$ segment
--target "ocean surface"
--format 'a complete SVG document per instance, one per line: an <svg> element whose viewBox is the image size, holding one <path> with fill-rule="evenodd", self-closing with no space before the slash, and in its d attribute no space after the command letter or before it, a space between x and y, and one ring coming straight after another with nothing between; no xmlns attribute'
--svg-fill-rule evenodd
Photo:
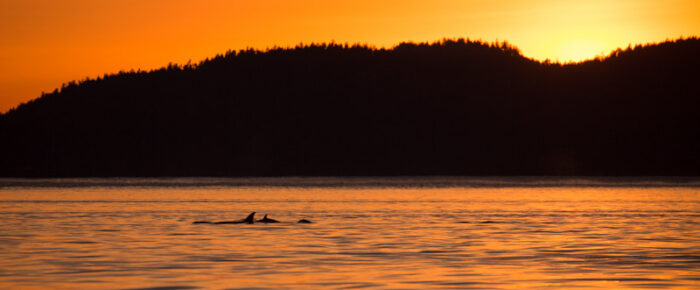
<svg viewBox="0 0 700 290"><path fill-rule="evenodd" d="M657 179L457 178L331 178L225 179L203 178L167 179L58 179L44 180L0 179L0 289L344 289L367 288L396 289L586 289L700 289L700 182L696 179ZM222 221L242 219L252 211L282 221L277 224L192 224L196 220ZM313 221L310 225L295 223L301 218Z"/></svg>

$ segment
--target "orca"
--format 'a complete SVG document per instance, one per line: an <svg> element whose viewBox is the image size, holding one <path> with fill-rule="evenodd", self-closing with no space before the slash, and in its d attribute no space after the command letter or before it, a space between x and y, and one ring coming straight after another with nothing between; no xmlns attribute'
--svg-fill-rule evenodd
<svg viewBox="0 0 700 290"><path fill-rule="evenodd" d="M254 221L254 216L256 212L251 212L245 219L234 221L223 221L219 222L201 221L196 221L192 223L194 224L252 224L256 221Z"/></svg>
<svg viewBox="0 0 700 290"><path fill-rule="evenodd" d="M233 221L222 221L218 222L204 221L194 221L193 224L254 224L255 222L264 223L279 223L279 221L274 219L268 218L266 213L262 219L255 221L254 216L256 212L251 212L245 219ZM308 224L313 223L309 220L305 219L301 219L296 223Z"/></svg>
<svg viewBox="0 0 700 290"><path fill-rule="evenodd" d="M280 222L274 219L271 219L267 217L267 214L265 214L263 218L257 221L257 222L268 223L278 223Z"/></svg>

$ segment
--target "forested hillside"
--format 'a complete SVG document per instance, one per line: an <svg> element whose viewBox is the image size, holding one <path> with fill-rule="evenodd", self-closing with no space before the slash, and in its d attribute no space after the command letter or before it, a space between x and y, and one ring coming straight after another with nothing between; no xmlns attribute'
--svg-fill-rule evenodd
<svg viewBox="0 0 700 290"><path fill-rule="evenodd" d="M0 175L34 177L89 176L201 176L490 175L700 175L700 38L690 38L619 50L606 57L577 64L542 63L523 57L517 49L504 43L491 44L459 39L427 44L404 43L390 49L330 44L231 52L191 65L173 65L153 71L126 72L71 83L0 116Z"/></svg>

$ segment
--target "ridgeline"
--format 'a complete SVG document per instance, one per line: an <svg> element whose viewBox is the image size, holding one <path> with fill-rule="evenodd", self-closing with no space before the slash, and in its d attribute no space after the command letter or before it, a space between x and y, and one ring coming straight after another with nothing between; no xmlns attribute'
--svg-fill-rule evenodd
<svg viewBox="0 0 700 290"><path fill-rule="evenodd" d="M330 44L231 52L191 65L173 65L153 71L124 72L67 84L0 116L0 176L36 177L145 176L359 176L430 175L590 175L601 176L700 175L700 39L694 37L618 50L606 57L575 64L540 62L523 57L517 49L504 43L491 44L459 39L427 44L404 43L390 49Z"/></svg>

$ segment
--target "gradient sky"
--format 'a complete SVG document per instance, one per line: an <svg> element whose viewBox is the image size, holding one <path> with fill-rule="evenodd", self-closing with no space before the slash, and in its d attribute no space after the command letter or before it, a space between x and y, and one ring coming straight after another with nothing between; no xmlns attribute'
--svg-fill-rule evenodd
<svg viewBox="0 0 700 290"><path fill-rule="evenodd" d="M525 56L543 60L575 61L606 54L612 50L632 44L654 42L686 36L700 35L700 1L694 0L462 0L287 0L228 0L0 0L0 113L38 96L44 91L48 92L68 81L133 69L151 69L173 63L195 62L228 50L250 47L264 49L275 45L290 46L300 43L318 42L365 43L388 48L402 41L432 41L447 38L465 37L487 41L505 40L520 48Z"/></svg>

